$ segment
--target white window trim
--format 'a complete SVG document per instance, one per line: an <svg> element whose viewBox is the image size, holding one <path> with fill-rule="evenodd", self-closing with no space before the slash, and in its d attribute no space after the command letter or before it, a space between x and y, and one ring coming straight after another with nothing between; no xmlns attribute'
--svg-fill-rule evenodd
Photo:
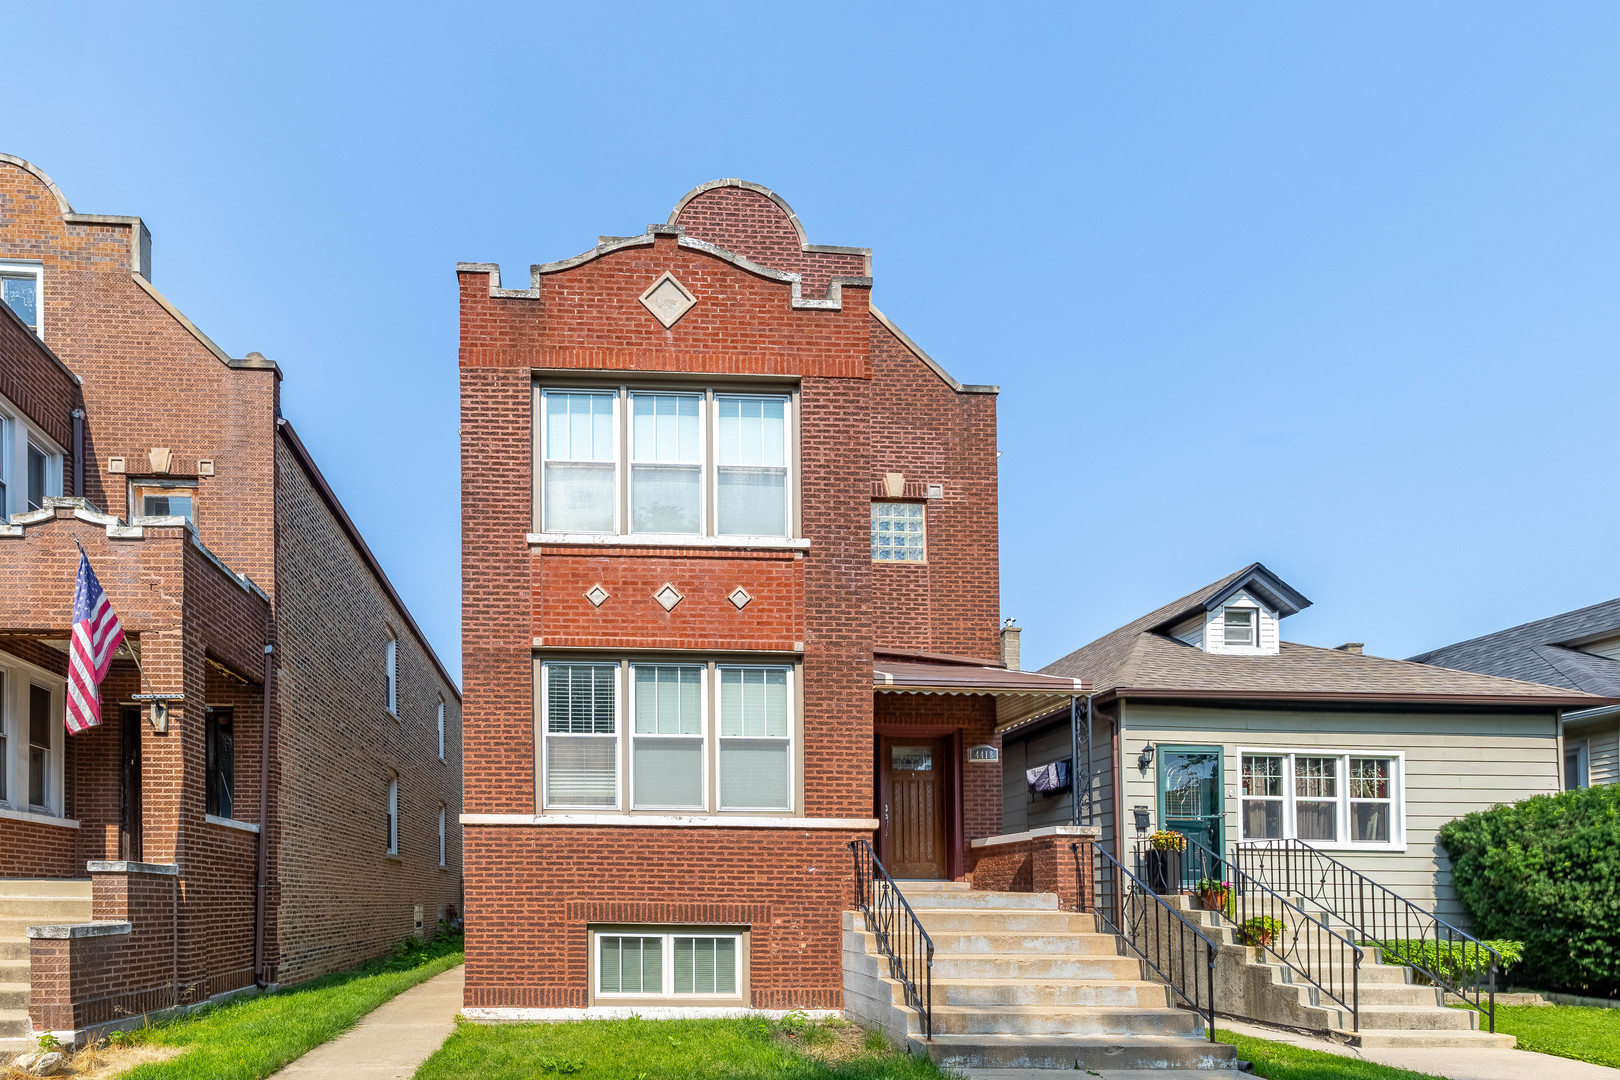
<svg viewBox="0 0 1620 1080"><path fill-rule="evenodd" d="M441 803L438 818L438 866L442 868L447 867L448 829L448 807Z"/></svg>
<svg viewBox="0 0 1620 1080"><path fill-rule="evenodd" d="M691 1001L706 1004L717 1002L742 1001L746 988L745 978L747 946L745 933L739 929L706 926L674 927L657 925L653 926L607 926L590 928L590 976L591 999L605 1001L640 1001L655 1000L673 1002ZM674 988L674 939L680 937L733 938L734 990L730 993L675 993ZM661 942L661 987L659 992L622 992L604 993L601 989L601 940L614 937L660 938Z"/></svg>
<svg viewBox="0 0 1620 1080"><path fill-rule="evenodd" d="M390 856L398 856L400 851L399 779L397 774L390 774L387 792L387 804L389 828L388 845L386 854Z"/></svg>
<svg viewBox="0 0 1620 1080"><path fill-rule="evenodd" d="M5 500L0 505L0 523L12 514L27 512L27 450L30 443L47 457L46 496L60 496L63 492L63 478L66 453L62 447L33 424L19 408L7 398L0 396L0 480L5 481Z"/></svg>
<svg viewBox="0 0 1620 1080"><path fill-rule="evenodd" d="M646 535L634 529L634 500L635 468L638 463L653 466L663 465L692 468L693 462L638 462L636 456L634 411L633 404L636 397L668 397L692 399L698 403L697 459L699 499L696 533L656 534L651 535L699 536L714 535L715 530L710 527L712 501L709 495L709 476L713 469L709 446L712 436L708 406L712 396L703 391L683 391L630 388L625 398L627 405L625 419L626 433L624 448L626 485L623 498L615 501L621 503L629 517L622 525L623 531L632 535Z"/></svg>
<svg viewBox="0 0 1620 1080"><path fill-rule="evenodd" d="M443 763L446 759L446 736L445 732L446 716L446 703L442 696L438 700L436 712L437 746L438 759Z"/></svg>
<svg viewBox="0 0 1620 1080"><path fill-rule="evenodd" d="M6 799L0 802L0 807L36 819L65 822L63 797L65 786L65 718L66 684L63 678L8 654L0 654L0 668L5 674L4 697L0 697L0 721L6 733L6 760L0 760L0 769L7 769ZM51 692L51 741L47 774L47 800L43 807L28 803L29 689L34 684Z"/></svg>
<svg viewBox="0 0 1620 1080"><path fill-rule="evenodd" d="M751 547L809 547L800 533L796 500L797 394L787 389L748 390L707 386L695 388L583 385L536 386L536 427L538 435L535 503L540 507L541 531L527 534L528 544ZM699 460L700 478L699 531L692 534L634 532L629 518L634 457L633 415L629 401L636 393L694 396L700 400ZM724 397L781 398L784 403L785 516L786 534L781 536L720 535L718 531L718 454L712 451L718 431L718 401ZM545 396L554 393L596 393L613 395L614 526L612 532L569 532L550 529L546 524L545 489L549 415Z"/></svg>
<svg viewBox="0 0 1620 1080"><path fill-rule="evenodd" d="M559 659L542 661L539 712L536 721L540 731L542 752L542 806L547 810L569 810L587 813L617 812L624 806L626 785L624 760L625 690L623 684L626 678L625 666L620 660L598 659ZM552 803L549 790L549 771L550 739L555 738L608 738L601 733L552 733L549 729L549 681L551 666L591 665L610 666L614 667L614 740L615 784L613 809Z"/></svg>
<svg viewBox="0 0 1620 1080"><path fill-rule="evenodd" d="M1407 846L1406 813L1406 772L1405 752L1363 749L1351 750L1327 747L1265 747L1241 746L1236 749L1237 761L1236 833L1240 843L1264 843L1267 838L1250 838L1243 835L1242 761L1245 755L1284 757L1283 839L1297 839L1294 761L1296 757L1338 758L1337 836L1349 838L1349 806L1348 760L1353 757L1385 759L1393 762L1391 781L1390 841L1386 843L1354 842L1343 839L1331 843L1323 841L1302 841L1325 851L1405 852Z"/></svg>
<svg viewBox="0 0 1620 1080"><path fill-rule="evenodd" d="M397 719L398 717L398 639L391 629L386 631L387 637L385 648L386 710Z"/></svg>
<svg viewBox="0 0 1620 1080"><path fill-rule="evenodd" d="M1564 751L1566 774L1564 778L1565 790L1574 790L1569 786L1570 778L1567 774L1568 757L1572 754L1576 755L1577 764L1582 782L1578 788L1591 787L1590 768L1590 738L1583 738L1575 741L1566 741Z"/></svg>
<svg viewBox="0 0 1620 1080"><path fill-rule="evenodd" d="M713 753L717 780L714 790L714 813L721 815L734 814L793 813L797 785L796 708L795 667L789 664L739 663L716 663L715 668L716 691L715 700ZM720 672L727 669L760 670L784 670L786 674L786 693L788 728L788 736L723 736L723 719L720 714L722 696L719 689ZM724 776L721 766L721 746L726 740L745 741L779 741L787 743L787 778L786 807L728 807L723 804Z"/></svg>
<svg viewBox="0 0 1620 1080"><path fill-rule="evenodd" d="M628 766L629 774L627 795L631 809L694 813L705 813L708 807L710 786L709 741L709 663L648 659L631 661L627 681L628 706L626 711L629 745ZM636 687L635 670L638 666L653 667L696 668L699 672L699 732L695 735L637 734L635 730L635 703ZM700 803L694 806L655 804L637 804L635 796L635 744L638 739L682 739L698 742L700 766Z"/></svg>
<svg viewBox="0 0 1620 1080"><path fill-rule="evenodd" d="M1260 647L1261 613L1258 607L1250 604L1238 603L1224 606L1222 610L1222 647L1226 649L1243 650L1256 650ZM1228 615L1235 611L1248 613L1250 617L1249 628L1250 640L1246 642L1234 642L1227 639Z"/></svg>
<svg viewBox="0 0 1620 1080"><path fill-rule="evenodd" d="M43 263L30 261L16 261L0 259L0 275L9 276L32 275L35 279L36 301L36 312L37 322L34 328L34 333L43 340L45 325L45 293L43 279Z"/></svg>

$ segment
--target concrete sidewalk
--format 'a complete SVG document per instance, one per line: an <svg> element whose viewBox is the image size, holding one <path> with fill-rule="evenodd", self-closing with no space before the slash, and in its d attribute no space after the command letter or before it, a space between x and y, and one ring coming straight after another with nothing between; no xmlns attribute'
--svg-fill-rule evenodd
<svg viewBox="0 0 1620 1080"><path fill-rule="evenodd" d="M1254 1037L1401 1068L1451 1080L1616 1080L1620 1080L1620 1070L1550 1055L1515 1049L1477 1048L1360 1048L1286 1031L1218 1017L1217 1027Z"/></svg>
<svg viewBox="0 0 1620 1080"><path fill-rule="evenodd" d="M356 1080L408 1080L454 1029L454 1021L463 1001L464 966L458 966L402 993L358 1021L354 1028L336 1039L317 1047L273 1075L272 1080L303 1080L307 1078L339 1076Z"/></svg>

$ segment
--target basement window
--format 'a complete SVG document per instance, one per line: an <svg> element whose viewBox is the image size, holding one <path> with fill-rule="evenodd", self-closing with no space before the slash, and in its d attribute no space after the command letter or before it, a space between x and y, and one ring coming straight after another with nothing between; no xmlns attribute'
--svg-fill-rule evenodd
<svg viewBox="0 0 1620 1080"><path fill-rule="evenodd" d="M737 1000L743 995L743 933L704 927L666 931L659 928L596 931L594 955L596 995L600 998L664 998L678 1000Z"/></svg>

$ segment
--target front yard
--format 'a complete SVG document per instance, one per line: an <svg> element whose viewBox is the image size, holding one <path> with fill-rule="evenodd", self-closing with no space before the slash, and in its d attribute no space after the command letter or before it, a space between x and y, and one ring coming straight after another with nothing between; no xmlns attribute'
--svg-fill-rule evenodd
<svg viewBox="0 0 1620 1080"><path fill-rule="evenodd" d="M1496 1031L1517 1036L1519 1049L1570 1058L1620 1069L1620 1009L1574 1006L1497 1006Z"/></svg>
<svg viewBox="0 0 1620 1080"><path fill-rule="evenodd" d="M938 1080L945 1075L928 1062L895 1052L880 1038L843 1021L803 1022L791 1017L783 1021L753 1018L651 1021L636 1019L512 1025L461 1024L446 1044L417 1071L415 1080L532 1080L537 1077L572 1077L576 1080L764 1080Z"/></svg>

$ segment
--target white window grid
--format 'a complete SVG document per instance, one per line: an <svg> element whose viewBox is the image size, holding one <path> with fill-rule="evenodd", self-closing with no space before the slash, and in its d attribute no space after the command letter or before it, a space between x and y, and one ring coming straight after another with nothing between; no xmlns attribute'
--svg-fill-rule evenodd
<svg viewBox="0 0 1620 1080"><path fill-rule="evenodd" d="M653 661L649 662L632 662L630 666L628 719L627 725L632 743L629 767L630 771L629 786L632 807L637 810L660 809L703 812L709 803L709 693L707 664L685 664ZM664 804L638 801L636 797L636 742L645 741L667 741L674 740L693 741L698 744L699 776L699 801L694 804ZM636 671L649 669L694 670L698 673L698 731L694 734L656 732L652 733L636 733L637 697L640 692Z"/></svg>
<svg viewBox="0 0 1620 1080"><path fill-rule="evenodd" d="M1297 802L1310 800L1309 796L1298 796L1296 764L1299 759L1333 759L1335 763L1334 778L1335 802L1335 841L1304 840L1323 850L1404 850L1406 845L1405 814L1406 767L1404 751L1354 750L1318 748L1240 747L1236 749L1240 778L1246 757L1265 757L1282 758L1283 796L1282 838L1299 838ZM1389 807L1389 840L1385 842L1356 840L1351 837L1351 805L1355 803L1387 803ZM1350 788L1350 764L1352 760L1388 761L1388 799L1354 798ZM1238 813L1239 838L1244 842L1261 842L1266 838L1243 836L1246 823L1242 802L1258 800L1253 796L1245 796L1240 787Z"/></svg>
<svg viewBox="0 0 1620 1080"><path fill-rule="evenodd" d="M541 687L538 723L541 732L542 754L542 805L549 810L582 810L602 812L615 812L622 808L624 787L622 744L624 702L622 665L616 661L578 659L550 661L541 664ZM613 739L614 793L611 807L554 802L550 789L552 740L574 738ZM550 722L550 686L553 668L574 666L613 667L613 732L552 732Z"/></svg>
<svg viewBox="0 0 1620 1080"><path fill-rule="evenodd" d="M676 1002L685 999L740 998L743 992L744 943L742 932L699 927L670 930L660 927L628 927L594 930L591 952L591 973L594 996L604 999L670 999ZM676 987L676 943L678 939L711 942L730 941L732 957L731 989L727 991L678 991ZM658 941L660 986L655 990L626 991L619 989L604 991L604 956L608 942L625 940Z"/></svg>
<svg viewBox="0 0 1620 1080"><path fill-rule="evenodd" d="M36 335L43 339L45 298L43 284L43 263L0 261L0 279L32 278L34 282L35 321L30 327ZM3 296L4 286L0 283L0 296Z"/></svg>
<svg viewBox="0 0 1620 1080"><path fill-rule="evenodd" d="M794 670L791 665L719 664L716 668L716 684L722 683L726 671L757 672L779 672L784 674L787 730L786 736L755 735L745 734L734 736L724 735L725 725L723 694L717 685L715 718L717 771L716 804L721 812L791 812L794 797L796 762L794 733L795 701ZM785 745L785 766L786 788L782 806L727 806L724 798L725 782L722 747L727 742L736 743L757 742Z"/></svg>
<svg viewBox="0 0 1620 1080"><path fill-rule="evenodd" d="M541 388L538 414L540 474L535 498L540 507L540 528L546 532L568 532L551 524L545 503L545 469L549 463L571 464L587 459L550 458L550 411L546 403L551 394L611 394L613 399L613 439L614 491L613 526L610 535L629 535L635 530L627 515L632 504L631 486L635 457L633 419L625 415L632 399L639 395L689 396L700 399L699 453L700 485L699 527L697 534L637 534L643 536L724 535L733 540L749 538L742 534L722 533L713 508L718 504L719 456L708 451L718 438L720 401L774 399L784 403L784 535L759 538L779 540L796 534L794 508L796 504L794 457L795 436L794 399L792 394L763 392L751 393L706 388L700 391L656 390L629 387L569 386Z"/></svg>

